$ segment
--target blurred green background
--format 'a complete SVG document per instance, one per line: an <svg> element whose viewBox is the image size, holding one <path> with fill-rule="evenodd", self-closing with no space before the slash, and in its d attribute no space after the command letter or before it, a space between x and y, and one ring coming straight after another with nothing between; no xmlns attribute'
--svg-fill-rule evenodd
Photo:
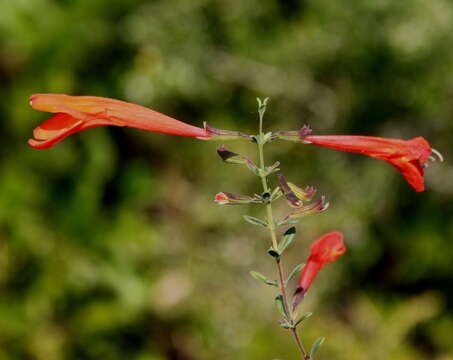
<svg viewBox="0 0 453 360"><path fill-rule="evenodd" d="M423 135L448 161L430 166L426 176L427 192L417 194L392 167L384 162L353 154L283 142L267 145L267 162L279 160L288 179L300 185L313 185L332 202L329 211L306 219L298 229L298 240L285 262L288 268L306 259L308 244L327 230L344 231L349 250L346 256L322 270L302 308L316 314L304 323L301 335L307 347L320 335L328 337L319 354L319 359L453 360L453 176L451 140L453 133L453 2L446 0L304 0L222 0L0 0L0 359L74 360L91 359L125 360L297 359L296 349L289 334L275 323L278 317L272 301L276 289L260 285L247 273L252 269L274 276L274 265L266 253L269 243L266 233L243 222L242 214L261 215L258 207L218 207L212 200L217 191L254 194L261 184L243 168L222 164L215 153L216 143L125 128L98 127L72 136L52 149L40 151L26 146L33 128L49 117L28 107L29 95L48 92L112 97L141 104L200 127L204 120L212 126L255 133L257 126L256 96L271 97L265 121L268 130L295 129L308 122L317 134L357 134L406 138ZM255 157L254 144L229 143L229 149ZM279 216L286 214L283 202L275 207Z"/></svg>

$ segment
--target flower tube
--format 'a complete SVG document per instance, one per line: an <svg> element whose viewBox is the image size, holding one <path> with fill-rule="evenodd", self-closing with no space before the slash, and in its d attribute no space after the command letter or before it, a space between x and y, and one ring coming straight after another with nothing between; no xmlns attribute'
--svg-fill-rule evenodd
<svg viewBox="0 0 453 360"><path fill-rule="evenodd" d="M429 143L422 137L418 137L408 140L363 136L353 136L345 135L341 136L331 135L308 135L303 139L307 143L339 150L364 154L375 158L384 160L398 169L412 187L418 192L424 191L424 170L433 151ZM439 159L442 160L442 158L439 153Z"/></svg>
<svg viewBox="0 0 453 360"><path fill-rule="evenodd" d="M207 138L212 137L207 129L196 127L185 123L160 113L142 106L114 99L92 96L72 96L61 94L35 94L30 97L30 104L34 109L56 114L36 128L33 132L34 138L28 140L29 145L35 148L42 149L48 148L58 143L68 136L76 132L99 126L111 125L116 126L124 126L151 131L188 137Z"/></svg>
<svg viewBox="0 0 453 360"><path fill-rule="evenodd" d="M411 186L418 192L424 191L424 168L428 166L428 161L443 161L442 155L437 151L431 147L427 140L422 137L416 137L409 140L366 136L344 135L311 135L311 130L308 126L304 126L300 130L294 131L279 131L274 137L286 140L297 141L344 151L358 153L368 155L375 158L384 160L399 170Z"/></svg>

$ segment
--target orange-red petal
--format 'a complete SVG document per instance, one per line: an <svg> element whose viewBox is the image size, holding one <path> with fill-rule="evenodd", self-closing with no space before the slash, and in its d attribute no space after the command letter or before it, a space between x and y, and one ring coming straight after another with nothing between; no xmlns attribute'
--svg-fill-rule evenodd
<svg viewBox="0 0 453 360"><path fill-rule="evenodd" d="M403 158L396 158L389 160L389 163L399 170L409 184L418 192L422 192L425 190L424 183L424 171L419 162L415 160L409 161Z"/></svg>
<svg viewBox="0 0 453 360"><path fill-rule="evenodd" d="M339 232L330 232L313 242L310 248L310 255L301 274L299 282L299 287L303 288L305 292L306 292L322 267L329 262L336 260L346 252L346 247L343 240L343 235Z"/></svg>
<svg viewBox="0 0 453 360"><path fill-rule="evenodd" d="M106 125L125 126L151 131L183 136L205 138L210 137L205 129L196 127L177 120L165 115L141 106L114 99L91 96L72 96L60 94L36 94L31 96L30 103L34 109L58 114L35 129L34 134L35 139L29 139L30 146L37 148L47 148L56 144L72 133L93 127Z"/></svg>
<svg viewBox="0 0 453 360"><path fill-rule="evenodd" d="M327 263L335 260L341 256L346 252L346 247L343 240L343 235L339 232L334 231L326 234L312 243L310 250L310 255L300 275L298 286L294 295L293 302L293 309L295 309L302 300L321 269Z"/></svg>
<svg viewBox="0 0 453 360"><path fill-rule="evenodd" d="M432 152L430 144L422 137L418 137L408 140L363 136L355 136L343 135L339 136L333 135L308 135L304 137L304 141L315 145L327 147L339 150L365 154L375 158L381 159L386 161L398 169L413 188L417 191L424 191L423 167L427 162Z"/></svg>

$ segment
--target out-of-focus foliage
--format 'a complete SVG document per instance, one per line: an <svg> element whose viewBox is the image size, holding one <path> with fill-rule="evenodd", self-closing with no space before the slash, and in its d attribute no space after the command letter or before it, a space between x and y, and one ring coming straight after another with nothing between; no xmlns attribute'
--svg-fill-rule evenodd
<svg viewBox="0 0 453 360"><path fill-rule="evenodd" d="M268 130L295 129L308 122L318 134L358 134L407 138L423 135L444 154L448 162L427 168L427 192L417 195L397 172L384 162L361 156L277 141L267 146L267 160L280 160L287 179L301 185L316 185L332 204L328 212L304 220L286 263L290 267L304 260L309 242L326 231L343 230L350 250L345 257L323 270L301 309L316 313L303 323L302 337L307 345L320 335L328 337L319 354L319 359L453 359L453 220L453 176L451 140L453 133L453 2L446 0L369 1L329 0L284 1L270 0L0 0L0 360L116 359L147 360L180 359L294 359L297 353L289 335L276 324L277 315L272 300L275 290L257 282L247 274L252 268L270 276L275 271L266 253L269 243L265 233L242 222L242 215L260 216L258 207L217 207L212 200L218 190L252 194L260 189L257 179L242 168L221 164L214 151L217 144L130 129L96 128L73 136L48 151L31 150L25 141L46 115L29 109L26 98L33 93L50 92L107 96L139 103L193 124L255 132L257 125L255 96L271 96L265 121ZM231 150L253 155L256 150L253 144L231 143ZM282 217L286 211L283 203L275 208Z"/></svg>

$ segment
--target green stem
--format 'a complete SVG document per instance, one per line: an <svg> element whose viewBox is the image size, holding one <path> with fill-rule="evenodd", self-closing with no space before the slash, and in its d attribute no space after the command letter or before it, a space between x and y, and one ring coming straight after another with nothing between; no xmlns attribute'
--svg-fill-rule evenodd
<svg viewBox="0 0 453 360"><path fill-rule="evenodd" d="M293 325L294 323L293 313L290 308L286 288L283 267L280 257L276 257L276 262L278 277L279 288L282 296L286 314L288 314L288 319L290 324ZM260 112L259 135L258 148L261 173L260 176L264 192L270 192L267 182L267 178L263 174L265 168L264 155L264 145L261 141L263 137L263 112ZM271 203L266 204L267 220L270 236L271 236L272 246L275 250L278 248L278 244L275 229L275 225ZM292 327L291 331L303 360L309 360L310 358L303 345L296 329Z"/></svg>

